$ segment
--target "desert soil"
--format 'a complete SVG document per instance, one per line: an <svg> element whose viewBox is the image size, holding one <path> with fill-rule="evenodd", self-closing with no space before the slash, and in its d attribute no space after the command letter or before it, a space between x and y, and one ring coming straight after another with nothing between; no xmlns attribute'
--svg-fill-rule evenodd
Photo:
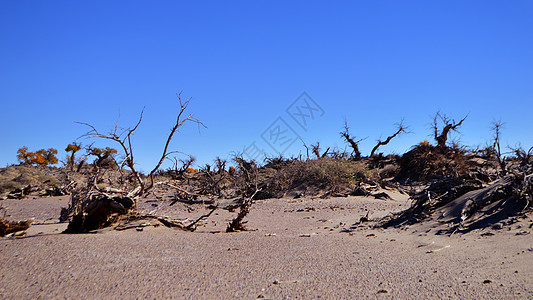
<svg viewBox="0 0 533 300"><path fill-rule="evenodd" d="M0 205L7 209L7 218L12 220L36 219L25 236L0 238L0 299L56 298L87 298L91 299L128 298L221 299L355 299L359 298L474 299L533 299L533 235L529 234L533 220L524 219L501 230L482 230L460 235L439 236L422 232L415 227L404 229L371 229L347 230L363 216L378 217L407 208L410 203L405 195L390 193L394 200L378 200L366 197L356 197L321 199L307 198L294 199L290 198L257 201L247 217L249 232L225 233L225 226L237 213L219 209L195 233L161 227L144 227L142 231L134 229L119 231L110 229L88 234L60 234L67 226L58 222L60 208L67 205L69 197L34 198L0 201ZM178 218L195 218L207 212L206 205L187 205L180 203L170 206L168 201L156 201L148 199L139 205L142 210Z"/></svg>

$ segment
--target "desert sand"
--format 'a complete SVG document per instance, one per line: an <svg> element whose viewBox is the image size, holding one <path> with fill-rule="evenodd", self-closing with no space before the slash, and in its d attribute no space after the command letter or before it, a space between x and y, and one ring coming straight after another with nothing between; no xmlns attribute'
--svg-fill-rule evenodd
<svg viewBox="0 0 533 300"><path fill-rule="evenodd" d="M9 220L36 219L24 236L0 238L0 299L60 298L108 299L125 298L224 299L355 299L363 298L428 299L533 299L533 240L530 232L533 220L524 218L502 230L476 230L466 234L438 235L424 232L415 226L401 229L373 229L366 226L355 228L351 226L363 216L375 218L410 207L408 196L389 191L393 200L378 200L371 197L345 197L324 199L307 197L272 199L257 201L246 218L249 231L226 234L225 228L236 212L219 209L194 232L150 226L118 231L111 228L88 234L61 234L67 224L58 222L60 208L68 204L69 196L0 201ZM144 198L138 207L143 211L179 218L195 218L207 212L207 205L187 205L180 203L170 206L168 202Z"/></svg>

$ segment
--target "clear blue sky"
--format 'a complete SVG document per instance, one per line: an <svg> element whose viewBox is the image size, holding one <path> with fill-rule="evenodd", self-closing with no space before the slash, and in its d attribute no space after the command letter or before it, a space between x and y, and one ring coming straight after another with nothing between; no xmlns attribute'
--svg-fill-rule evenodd
<svg viewBox="0 0 533 300"><path fill-rule="evenodd" d="M173 124L177 106L175 93L182 91L183 98L192 97L190 109L208 128L200 131L192 124L184 127L171 145L172 149L197 156L200 165L212 161L216 156L227 157L253 143L270 153L275 153L260 136L279 117L308 144L319 140L323 146L345 147L338 134L346 117L354 136L367 139L360 143L363 153L367 154L380 136L385 137L394 130L394 124L403 118L413 132L398 139L382 149L385 153L402 153L418 142L430 138L428 124L437 109L457 119L470 114L457 138L469 146L484 145L490 138L490 121L499 118L506 123L502 138L505 145L533 146L533 1L338 1L334 3L319 1L1 1L0 6L0 166L16 162L16 149L27 145L31 150L52 147L62 150L87 130L74 121L90 122L103 131L112 128L120 110L122 126L133 125L145 105L144 120L133 140L138 165L146 172L152 168L161 153L166 135ZM285 111L305 91L325 112L309 122L304 131ZM286 150L285 155L297 154L305 149L298 141ZM96 145L107 145L95 139ZM93 141L80 140L84 145Z"/></svg>

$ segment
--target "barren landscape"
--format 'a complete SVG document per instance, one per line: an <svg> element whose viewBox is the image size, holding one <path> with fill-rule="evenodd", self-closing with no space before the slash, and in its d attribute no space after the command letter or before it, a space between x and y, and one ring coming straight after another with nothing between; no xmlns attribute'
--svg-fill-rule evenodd
<svg viewBox="0 0 533 300"><path fill-rule="evenodd" d="M135 166L131 137L142 121L142 116L134 127L103 134L90 124L86 137L113 140L124 152L121 162L116 159L117 150L71 143L64 151L70 152L60 168L47 166L57 163L56 149L29 151L25 146L18 151L20 164L0 169L0 206L4 214L0 221L1 264L0 291L5 298L142 298L264 299L321 298L333 299L374 298L533 298L532 257L533 149L513 148L510 155L502 156L499 142L500 124L494 123L494 143L484 148L472 148L446 142L450 133L460 127L467 117L456 121L439 112L435 115L433 126L435 145L424 140L402 155L384 155L377 150L406 131L403 121L388 139L379 140L369 156L363 156L347 125L340 134L352 151L323 148L318 143L305 147L307 156L266 158L261 163L236 153L230 161L219 157L198 169L192 168L194 157L183 159L171 158L168 148L174 134L185 122L201 123L191 115L184 116L188 103L180 100L181 110L167 140L160 161L148 175L138 171ZM174 166L161 170L162 163L169 158ZM88 156L97 156L92 163L88 163Z"/></svg>
<svg viewBox="0 0 533 300"><path fill-rule="evenodd" d="M488 298L524 299L533 297L532 265L533 243L530 235L519 234L524 230L530 231L532 219L521 219L507 229L495 231L490 229L449 236L436 235L419 231L416 226L404 229L350 229L362 216L377 217L406 208L410 203L405 195L391 192L392 200L379 200L368 197L349 197L322 199L304 198L295 199L289 198L262 200L255 203L248 216L250 232L225 233L225 227L234 215L226 210L220 210L194 232L147 226L120 231L107 229L87 234L60 234L67 226L56 219L60 209L68 204L68 197L58 197L0 201L13 220L36 218L24 237L1 238L1 265L0 290L3 298L122 298L271 299L306 299L313 298L336 299L373 298ZM198 205L189 213L187 205L180 203L170 207L168 200L155 202L158 213L178 218L194 218L208 211L204 205ZM143 210L154 210L150 198L140 204Z"/></svg>
<svg viewBox="0 0 533 300"><path fill-rule="evenodd" d="M237 168L231 167L226 171L225 161L217 159L215 169L195 170L185 166L157 173L153 190L135 198L135 206L128 206L128 196L112 196L108 193L124 194L114 186L135 187L135 174L112 167L100 168L97 162L75 170L42 166L12 166L1 170L3 194L0 204L3 210L4 238L0 239L1 274L0 289L3 298L123 298L272 299L319 298L328 299L387 298L524 299L533 297L532 230L533 220L529 204L529 177L516 172L530 172L529 156L508 159L508 175L500 175L496 158L456 152L447 147L442 150L422 143L412 151L425 153L421 160L411 157L407 166L416 172L402 171L402 158L412 156L339 159L320 157L303 160L277 158L260 167L239 157L233 159ZM441 171L453 175L431 172L437 162ZM423 164L425 172L418 171L419 164ZM415 175L418 181L405 180ZM142 181L150 178L139 174Z"/></svg>
<svg viewBox="0 0 533 300"><path fill-rule="evenodd" d="M533 1L63 1L0 1L0 299L533 299L533 67Z"/></svg>

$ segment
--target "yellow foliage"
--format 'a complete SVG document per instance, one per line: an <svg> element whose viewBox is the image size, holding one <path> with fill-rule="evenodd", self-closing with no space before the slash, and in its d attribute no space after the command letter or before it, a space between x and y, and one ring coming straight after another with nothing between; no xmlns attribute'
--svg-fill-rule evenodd
<svg viewBox="0 0 533 300"><path fill-rule="evenodd" d="M229 171L228 171L230 175L234 175L236 172L236 171L235 167L231 166L229 167Z"/></svg>
<svg viewBox="0 0 533 300"><path fill-rule="evenodd" d="M28 148L24 146L17 151L18 154L17 157L20 162L24 164L28 164L32 165L36 164L41 165L48 165L57 164L58 160L55 155L58 153L56 149L52 148L46 149L48 150L42 149L38 150L34 152L28 152Z"/></svg>
<svg viewBox="0 0 533 300"><path fill-rule="evenodd" d="M68 144L68 145L65 150L67 152L72 152L74 153L80 150L80 145L79 145L75 143L73 144Z"/></svg>
<svg viewBox="0 0 533 300"><path fill-rule="evenodd" d="M109 147L104 148L91 148L89 154L92 155L96 156L99 158L105 158L111 156L118 153L117 150Z"/></svg>
<svg viewBox="0 0 533 300"><path fill-rule="evenodd" d="M418 143L420 144L418 145L423 146L429 146L429 142L426 140Z"/></svg>
<svg viewBox="0 0 533 300"><path fill-rule="evenodd" d="M189 167L185 170L189 173L196 173L200 171L197 169L191 168Z"/></svg>

